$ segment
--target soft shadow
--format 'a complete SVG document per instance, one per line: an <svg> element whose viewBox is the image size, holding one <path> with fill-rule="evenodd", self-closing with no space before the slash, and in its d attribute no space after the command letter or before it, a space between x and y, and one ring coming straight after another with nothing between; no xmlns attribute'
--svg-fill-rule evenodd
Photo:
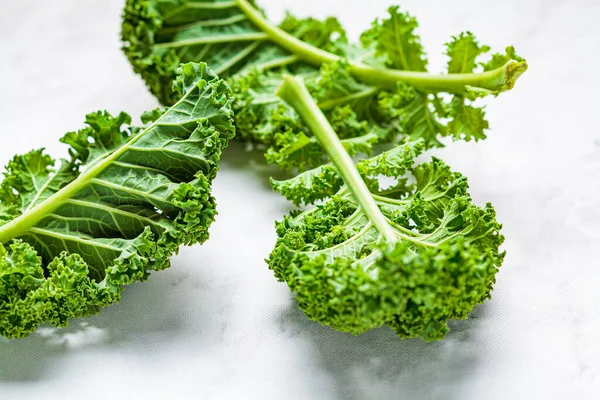
<svg viewBox="0 0 600 400"><path fill-rule="evenodd" d="M290 306L281 315L280 328L285 335L310 343L316 354L316 361L334 382L337 399L375 399L380 400L405 398L422 400L433 399L461 399L459 390L477 367L481 357L481 347L477 339L478 322L483 318L487 305L479 305L466 321L453 321L450 325L451 332L442 341L427 343L419 339L400 340L390 328L376 329L357 336L332 330L308 319L298 308L295 301L291 301ZM270 188L269 178L282 179L287 176L276 168L267 164L264 159L264 151L248 148L239 143L234 143L223 155L223 165L234 170L252 169L265 185Z"/></svg>
<svg viewBox="0 0 600 400"><path fill-rule="evenodd" d="M6 381L19 382L36 381L50 378L54 375L53 366L60 364L61 359L94 352L100 349L120 351L151 351L152 347L159 348L167 343L195 340L201 340L205 333L200 326L194 326L189 323L190 316L201 319L211 325L214 314L205 308L211 303L201 298L206 296L201 276L190 276L185 264L194 264L193 260L178 259L175 266L165 271L154 272L147 282L133 284L125 289L120 303L107 307L95 316L74 321L65 329L43 326L35 333L26 338L8 340L0 337L0 382ZM195 293L196 298L190 299L189 291Z"/></svg>
<svg viewBox="0 0 600 400"><path fill-rule="evenodd" d="M265 159L265 149L251 144L235 141L230 143L228 148L224 150L220 161L222 169L241 170L252 170L253 174L257 175L260 179L260 184L265 188L272 190L269 181L271 177L275 179L285 179L291 177L292 175L283 171L275 165L268 164Z"/></svg>
<svg viewBox="0 0 600 400"><path fill-rule="evenodd" d="M35 333L26 338L9 340L0 337L0 382L23 382L47 379L53 375L53 366L59 364L62 359L99 350L148 351L153 347L160 349L166 343L174 346L178 343L200 342L208 336L222 330L227 318L223 313L216 313L214 309L224 309L215 300L215 290L219 290L219 279L212 273L211 259L218 255L206 252L204 248L182 249L182 255L173 259L173 266L165 271L153 272L147 282L133 284L125 289L120 303L107 307L94 316L73 321L65 329L43 326ZM233 142L224 153L221 166L224 171L250 170L257 178L255 183L270 189L269 177L274 176L281 178L283 174L275 167L266 164L262 150L252 149L241 143ZM202 268L198 270L198 251L202 252ZM191 251L195 252L188 257L184 255Z"/></svg>
<svg viewBox="0 0 600 400"><path fill-rule="evenodd" d="M486 305L478 306L466 321L453 321L450 326L451 331L443 341L427 343L419 339L400 340L391 329L385 327L373 330L357 336L335 331L307 319L294 302L281 318L281 330L292 337L299 337L311 343L317 354L318 362L334 381L337 399L376 399L380 400L405 398L422 400L433 399L460 399L458 390L477 367L481 357L481 350L475 337L479 320L483 317Z"/></svg>

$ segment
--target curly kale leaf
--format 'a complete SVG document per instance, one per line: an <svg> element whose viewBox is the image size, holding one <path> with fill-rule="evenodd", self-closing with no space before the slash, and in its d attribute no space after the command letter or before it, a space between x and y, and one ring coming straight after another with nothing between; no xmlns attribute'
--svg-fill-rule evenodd
<svg viewBox="0 0 600 400"><path fill-rule="evenodd" d="M306 170L327 161L308 131L296 118L293 111L274 96L274 88L280 85L283 73L303 76L329 118L339 118L330 122L348 139L371 133L366 150L376 142L394 141L402 134L424 139L428 147L441 146L443 136L466 140L482 140L488 127L483 109L473 104L473 99L511 89L515 81L527 68L527 63L508 47L506 55L495 55L489 63L481 64L477 59L490 48L479 45L471 33L467 32L455 37L447 45L447 53L450 59L447 74L435 74L426 72L427 60L420 42L415 18L396 7L390 7L388 18L376 20L362 36L362 46L349 44L345 32L337 20L297 19L290 15L278 26L271 24L251 0L128 0L124 13L122 34L125 52L134 68L144 79L152 91L163 104L171 104L175 99L168 84L180 62L206 61L220 74L228 78L236 93L235 117L239 138L268 146L267 160L285 169Z"/></svg>
<svg viewBox="0 0 600 400"><path fill-rule="evenodd" d="M205 61L220 77L227 78L256 67L261 70L284 66L293 69L300 65L298 57L270 40L267 34L248 18L236 0L127 0L123 13L122 36L125 52L135 71L141 75L154 95L165 105L173 104L178 98L169 85L180 63ZM340 55L347 41L345 32L335 17L322 21L310 18L298 19L288 14L279 28L308 44ZM252 0L243 2L261 16Z"/></svg>
<svg viewBox="0 0 600 400"><path fill-rule="evenodd" d="M322 193L328 193L328 200L303 212L293 214L277 224L278 241L267 262L278 279L286 282L295 294L300 307L309 318L336 329L356 334L387 324L402 338L419 337L427 341L442 339L448 331L447 322L451 319L465 319L476 305L488 298L504 255L499 250L503 238L491 204L481 208L474 205L467 191L467 181L461 174L454 172L438 158L412 168L411 163L420 150L412 144L406 144L375 158L362 161L358 166L364 178L370 178L371 195L393 233L393 241L386 239L368 217L346 186L331 185L331 181L311 179L310 184L303 183L304 197L312 201L312 195L322 198ZM385 188L377 187L384 174L404 183Z"/></svg>
<svg viewBox="0 0 600 400"><path fill-rule="evenodd" d="M268 146L265 154L267 161L286 170L297 169L302 171L319 166L327 161L327 156L312 133L293 109L274 94L276 87L280 85L284 74L273 72L261 73L255 70L253 73L242 75L232 80L232 87L236 98L234 104L236 127L240 135ZM327 110L328 119L337 131L346 149L353 155L370 154L375 144L386 141L394 124L381 112L388 109L378 107L376 95L372 90L369 97L363 93L357 96L350 90L362 87L349 74L346 63L338 62L324 65L321 70L314 73L295 74L298 76L304 76L312 94Z"/></svg>
<svg viewBox="0 0 600 400"><path fill-rule="evenodd" d="M87 128L66 134L61 141L70 146L71 160L63 160L57 167L55 161L40 150L16 157L8 164L0 189L0 335L7 337L23 337L36 330L42 322L63 327L72 319L94 314L103 307L118 301L124 286L147 278L150 271L168 268L170 256L181 246L204 242L208 237L208 229L215 216L215 201L211 194L211 183L217 173L220 154L234 134L230 88L203 64L186 64L181 66L173 86L181 99L170 108L146 114L145 119L153 122L143 127L130 126L131 118L124 112L114 117L103 110L86 116Z"/></svg>
<svg viewBox="0 0 600 400"><path fill-rule="evenodd" d="M478 207L470 199L466 178L452 170L438 158L415 167L414 162L427 146L424 140L403 143L372 158L354 162L301 79L288 76L277 90L278 95L298 112L330 157L331 162L286 181L273 181L273 187L296 204L309 203L307 210L294 212L276 225L278 240L267 262L280 281L285 281L296 296L300 307L309 318L339 330L356 334L384 325L392 327L401 338L419 337L427 341L441 339L446 333L448 319L465 319L474 307L488 298L504 255L498 250L503 240L492 206Z"/></svg>
<svg viewBox="0 0 600 400"><path fill-rule="evenodd" d="M407 13L403 13L399 11L399 6L393 6L388 9L390 17L386 19L374 21L371 28L361 35L361 41L365 47L374 47L376 56L384 59L387 67L396 69L414 71L426 71L427 61L423 48L420 42L420 38L416 32L418 26L418 22L414 17Z"/></svg>

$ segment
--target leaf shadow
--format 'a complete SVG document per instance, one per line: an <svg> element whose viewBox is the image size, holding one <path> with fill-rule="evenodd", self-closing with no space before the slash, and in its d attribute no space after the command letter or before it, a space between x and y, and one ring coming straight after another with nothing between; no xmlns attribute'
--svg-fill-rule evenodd
<svg viewBox="0 0 600 400"><path fill-rule="evenodd" d="M316 362L329 376L333 381L336 395L334 399L375 399L379 400L404 398L425 400L430 399L460 399L462 395L456 391L461 387L461 382L468 380L482 359L482 350L476 334L478 325L485 312L486 305L478 305L467 320L451 322L449 334L441 341L427 343L419 339L400 340L392 330L384 327L366 332L357 336L333 330L308 319L297 307L294 300L281 317L281 331L288 335L311 343L315 351Z"/></svg>
<svg viewBox="0 0 600 400"><path fill-rule="evenodd" d="M53 367L60 364L62 359L96 354L98 350L146 352L183 342L197 341L208 335L208 330L221 329L224 322L218 319L218 314L207 309L209 302L202 298L211 294L205 287L212 285L201 273L191 273L190 268L196 263L192 257L184 258L178 257L177 266L164 271L154 272L147 282L133 284L125 289L120 303L107 307L94 316L72 321L68 328L58 328L43 326L35 333L26 338L8 340L0 337L0 382L30 382L51 379L56 373ZM192 322L199 319L206 323L201 326ZM190 292L196 297L190 300ZM212 307L216 303L212 299Z"/></svg>
<svg viewBox="0 0 600 400"><path fill-rule="evenodd" d="M244 170L252 170L253 175L256 175L260 180L258 185L271 191L270 178L279 179L283 179L290 178L291 174L283 171L275 165L268 164L265 159L265 149L248 143L244 143L237 141L232 141L224 151L220 160L221 168L235 170L235 171Z"/></svg>
<svg viewBox="0 0 600 400"><path fill-rule="evenodd" d="M450 333L442 341L427 343L419 339L400 340L391 329L385 328L376 329L357 336L335 331L310 320L299 310L295 301L291 301L280 317L280 329L283 334L311 345L315 352L315 361L334 382L336 399L375 399L379 400L405 398L424 399L445 399L462 398L457 390L468 380L483 358L482 351L477 332L480 321L485 317L487 304L476 307L467 320L450 322ZM253 175L258 175L265 187L269 187L269 176L280 180L287 175L264 161L263 151L246 148L243 144L234 143L223 155L223 165L234 170L252 169Z"/></svg>
<svg viewBox="0 0 600 400"><path fill-rule="evenodd" d="M214 287L220 285L210 275L210 258L219 256L204 252L204 276L196 272L193 264L197 264L198 255L174 258L174 266L165 271L154 272L147 282L133 284L125 289L120 303L105 308L97 315L72 321L68 328L40 327L37 332L26 338L9 340L0 337L0 382L26 382L43 380L53 376L53 367L63 359L79 354L91 353L101 349L122 349L146 351L148 347L156 346L175 341L199 341L204 333L189 321L203 320L203 329L216 331L223 330L226 323L225 317L221 318L215 316L225 314L206 309L207 305L215 305L214 297L205 302L202 297L214 294ZM223 153L221 169L237 174L241 170L250 170L252 182L270 190L269 177L274 176L280 178L286 176L279 169L266 163L263 150L252 148L243 143L233 142ZM195 295L200 298L190 301L189 295L190 285L194 288L204 288ZM183 254L190 250L182 249Z"/></svg>
<svg viewBox="0 0 600 400"><path fill-rule="evenodd" d="M315 361L332 380L335 387L335 399L375 399L379 400L405 398L424 399L445 399L462 398L457 390L468 380L483 358L477 332L479 323L485 315L487 304L476 307L468 319L463 321L454 321L450 323L451 332L442 341L427 343L418 339L400 340L391 329L385 328L376 329L357 336L335 331L310 320L299 310L295 301L291 301L280 317L280 330L285 335L311 345L315 353ZM283 179L287 175L264 161L263 151L245 148L241 143L235 143L223 154L223 165L234 170L252 169L252 176L259 176L265 187L269 187L269 177Z"/></svg>

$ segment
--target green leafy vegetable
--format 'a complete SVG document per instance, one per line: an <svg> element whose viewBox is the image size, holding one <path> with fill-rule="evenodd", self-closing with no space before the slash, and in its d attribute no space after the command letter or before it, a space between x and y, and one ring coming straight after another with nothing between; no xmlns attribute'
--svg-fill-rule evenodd
<svg viewBox="0 0 600 400"><path fill-rule="evenodd" d="M148 278L150 270L160 270L169 267L169 258L180 246L204 242L208 237L208 228L215 216L215 202L211 194L211 183L217 172L220 153L234 134L229 87L202 63L181 65L173 88L180 98L171 108L145 114L143 119L149 124L143 127L130 126L131 118L124 112L115 117L103 111L87 115L87 128L66 134L61 141L69 145L71 158L56 166L54 160L40 150L16 157L9 163L0 187L0 334L6 337L23 337L36 330L42 322L65 327L70 319L94 314L101 308L119 300L123 286Z"/></svg>
<svg viewBox="0 0 600 400"><path fill-rule="evenodd" d="M362 160L355 165L327 120L300 80L288 76L279 90L279 95L296 109L330 155L333 165L325 165L284 182L274 182L274 187L296 203L327 199L320 204L293 214L277 224L278 241L268 261L278 279L286 282L295 293L300 307L309 318L336 329L356 334L384 325L390 326L402 338L419 337L427 341L441 339L446 333L448 319L465 319L474 307L488 298L504 255L498 251L503 239L491 204L482 209L474 205L469 195L466 178L453 171L439 159L413 167L414 160L424 149L424 141L408 142L373 158ZM383 188L384 176L394 182Z"/></svg>
<svg viewBox="0 0 600 400"><path fill-rule="evenodd" d="M235 121L239 138L268 145L267 160L283 168L304 170L315 167L327 160L327 156L319 147L310 130L273 92L285 73L302 77L351 153L369 154L373 144L393 141L405 135L424 139L426 147L441 146L440 138L446 136L463 140L482 140L488 127L483 109L474 105L472 100L512 89L516 80L527 68L527 63L509 47L506 53L493 55L491 62L480 64L479 57L489 51L489 47L480 45L470 32L455 36L446 46L449 59L447 75L426 72L427 60L419 39L415 18L395 7L389 7L389 18L375 21L361 37L361 45L348 44L345 32L337 20L330 18L323 22L312 19L299 20L289 15L278 27L267 21L251 0L128 0L124 12L122 34L125 52L134 68L144 79L155 96L166 105L175 101L168 83L180 62L205 60L220 74L228 78L235 93Z"/></svg>
<svg viewBox="0 0 600 400"><path fill-rule="evenodd" d="M469 196L466 179L438 159L415 166L415 158L425 149L443 145L443 137L466 141L485 139L488 126L483 109L473 101L512 89L518 77L527 69L527 63L510 47L487 62L481 62L490 47L480 44L470 32L461 33L446 44L447 74L427 72L427 58L419 39L417 20L397 7L389 7L387 18L376 20L361 36L360 44L350 44L340 23L332 17L322 22L313 19L299 20L290 15L278 26L269 22L251 0L128 0L125 8L122 35L125 52L135 71L143 77L153 94L165 105L175 100L167 83L180 62L205 60L229 81L234 94L235 125L241 139L267 146L266 161L300 173L285 181L272 181L273 187L293 202L308 206L276 224L279 238L268 261L277 278L287 282L305 313L311 318L339 330L358 333L387 324L402 337L420 337L425 340L441 339L447 331L447 320L466 318L473 307L488 298L504 254L498 250L503 240L492 206L476 207ZM390 150L354 163L351 156L370 157L378 145L400 144Z"/></svg>
<svg viewBox="0 0 600 400"><path fill-rule="evenodd" d="M136 72L142 75L154 95L164 104L171 104L178 99L169 86L175 72L181 62L204 61L221 77L230 77L250 68L267 69L298 64L299 58L269 39L269 34L254 22L251 16L260 16L253 1L217 0L127 0L124 10L122 30L122 37L125 43L124 50ZM281 24L281 29L306 43L336 54L342 54L341 48L346 44L345 32L334 17L323 22L313 19L298 20L289 14Z"/></svg>
<svg viewBox="0 0 600 400"><path fill-rule="evenodd" d="M367 47L374 46L377 56L385 59L385 65L390 68L408 71L426 71L427 60L420 42L420 38L415 32L418 27L418 23L415 18L408 14L399 12L399 6L391 6L388 11L390 15L390 19L374 22L372 28L364 32L361 37L361 42ZM470 71L453 71L449 70L449 73L464 72L472 72Z"/></svg>

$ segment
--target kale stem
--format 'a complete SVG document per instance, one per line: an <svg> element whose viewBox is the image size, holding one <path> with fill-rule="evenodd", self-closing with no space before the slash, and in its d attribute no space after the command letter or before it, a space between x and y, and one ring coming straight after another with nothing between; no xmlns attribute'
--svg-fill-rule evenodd
<svg viewBox="0 0 600 400"><path fill-rule="evenodd" d="M281 46L295 55L299 56L302 60L318 66L326 62L336 61L340 58L333 54L310 45L293 36L273 25L256 9L246 0L235 0L238 6L248 18L252 22L263 32L267 34L271 40Z"/></svg>
<svg viewBox="0 0 600 400"><path fill-rule="evenodd" d="M400 70L376 67L349 60L351 70L356 77L363 82L383 88L394 89L399 81L410 85L421 91L432 92L465 93L472 87L482 88L494 92L498 92L512 89L516 80L527 68L527 62L510 61L503 66L496 69L480 73L434 74L424 72ZM238 6L255 25L268 35L269 39L281 46L304 61L320 67L323 63L338 61L341 57L313 46L304 42L273 25L256 9L246 0L235 0Z"/></svg>
<svg viewBox="0 0 600 400"><path fill-rule="evenodd" d="M360 207L371 222L388 242L397 242L397 236L394 230L388 223L358 171L352 159L347 152L339 138L329 123L326 117L308 91L301 78L286 75L282 83L277 90L277 95L292 106L304 120L330 157L332 162L335 166Z"/></svg>

